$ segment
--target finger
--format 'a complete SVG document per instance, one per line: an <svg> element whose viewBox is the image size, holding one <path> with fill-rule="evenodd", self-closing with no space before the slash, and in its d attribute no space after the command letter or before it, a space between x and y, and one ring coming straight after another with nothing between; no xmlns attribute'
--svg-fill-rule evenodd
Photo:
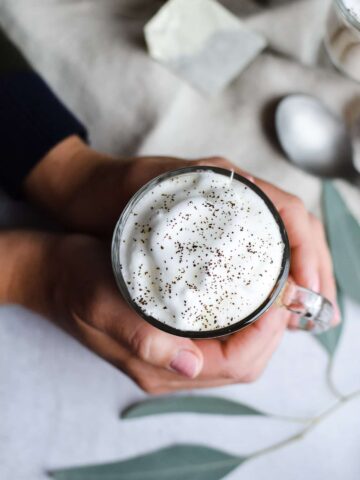
<svg viewBox="0 0 360 480"><path fill-rule="evenodd" d="M111 316L104 326L103 331L112 337L116 340L133 354L141 360L154 366L160 367L171 370L190 378L195 378L200 372L202 368L203 360L201 352L192 340L171 335L156 328L149 324L136 314L132 312L127 308L121 314L120 307L113 305Z"/></svg>
<svg viewBox="0 0 360 480"><path fill-rule="evenodd" d="M336 296L336 284L333 269L332 261L324 230L322 223L317 218L310 214L310 219L314 233L314 239L318 258L320 282L320 293L330 300L334 307L335 313L334 311L333 325L337 325L341 321L339 308L338 308Z"/></svg>
<svg viewBox="0 0 360 480"><path fill-rule="evenodd" d="M224 169L235 172L253 182L255 178L247 172L237 167L232 163L228 160L226 158L217 156L208 157L193 161L188 162L194 166L211 166Z"/></svg>
<svg viewBox="0 0 360 480"><path fill-rule="evenodd" d="M316 251L313 244L313 236L307 212L301 200L294 196L287 193L268 183L253 177L232 164L227 159L220 157L210 157L194 162L198 165L210 165L228 169L233 169L238 173L246 177L261 187L264 191L274 202L283 220L288 234L292 257L291 268L291 272L294 279L299 285L318 291L320 282L319 278Z"/></svg>
<svg viewBox="0 0 360 480"><path fill-rule="evenodd" d="M309 215L305 209L301 201L295 198L291 201L279 212L282 218L286 228L289 240L291 251L291 261L290 272L295 282L301 286L306 287L315 291L319 291L320 285L319 271L317 253L314 240L315 233L310 222Z"/></svg>
<svg viewBox="0 0 360 480"><path fill-rule="evenodd" d="M81 317L73 315L75 322L84 319L93 327L110 336L140 359L155 366L173 370L187 377L193 378L197 376L201 370L203 361L201 352L192 340L168 334L152 326L134 312L121 297L110 273L111 269L110 261L104 249L98 258L92 257L94 270L97 276L96 287L90 290L87 300L87 310L81 313Z"/></svg>
<svg viewBox="0 0 360 480"><path fill-rule="evenodd" d="M206 380L185 378L177 373L153 366L141 360L112 338L83 321L79 321L77 333L72 332L78 339L83 344L130 377L136 382L138 386L148 393L153 394L162 394L181 390L197 388L211 388L225 385L233 383L230 379L224 379Z"/></svg>
<svg viewBox="0 0 360 480"><path fill-rule="evenodd" d="M295 282L302 286L318 291L320 286L320 281L318 268L317 253L314 243L314 235L308 214L303 203L299 198L288 193L265 181L255 178L255 182L270 198L279 212L287 231L291 250L291 273Z"/></svg>
<svg viewBox="0 0 360 480"><path fill-rule="evenodd" d="M264 351L262 355L256 360L252 366L251 370L248 372L247 376L243 377L242 382L254 382L263 374L267 367L271 359L277 350L280 344L283 339L284 335L286 329L281 329L273 336L267 347Z"/></svg>
<svg viewBox="0 0 360 480"><path fill-rule="evenodd" d="M277 349L282 340L287 322L288 313L286 311L280 313L283 318L285 327L277 330L275 334L270 337L264 349L255 355L251 361L244 362L242 365L237 365L237 370L235 375L229 375L216 378L215 376L212 378L208 375L206 371L202 371L198 377L194 380L186 380L185 382L181 379L176 383L172 383L171 388L175 387L175 390L187 388L207 388L238 383L246 383L253 382L259 378L266 368L274 353Z"/></svg>
<svg viewBox="0 0 360 480"><path fill-rule="evenodd" d="M219 386L228 385L239 381L239 378L230 378L212 376L212 379L201 374L197 379L189 379L162 368L155 367L133 355L130 350L124 347L112 338L79 319L77 324L78 330L77 335L75 334L82 343L131 377L142 389L151 394L162 394L180 390L198 388L211 388ZM245 371L240 375L244 378L240 381L252 381L261 373L277 344L277 339L281 334L281 330L269 343L261 356L257 359L255 358L248 372Z"/></svg>
<svg viewBox="0 0 360 480"><path fill-rule="evenodd" d="M215 340L200 341L196 342L203 354L204 362L203 368L199 379L205 379L224 378L239 382L250 371L252 366L267 350L268 346L272 344L273 338L279 333L284 331L287 325L289 316L289 312L274 305L258 320L248 327L228 337L225 341Z"/></svg>
<svg viewBox="0 0 360 480"><path fill-rule="evenodd" d="M313 244L313 234L307 212L301 200L294 196L277 188L269 183L253 177L240 169L224 158L220 157L210 157L196 162L199 165L211 165L231 170L232 169L257 184L271 199L278 210L281 216L288 234L292 257L291 266L291 273L294 279L299 285L318 291L320 284L316 251Z"/></svg>
<svg viewBox="0 0 360 480"><path fill-rule="evenodd" d="M135 381L140 388L149 393L158 394L173 390L172 377L180 377L180 376L160 368L154 367L147 363L142 361L130 352L131 351L121 345L111 337L86 323L80 320L78 323L78 336L79 341L120 370Z"/></svg>
<svg viewBox="0 0 360 480"><path fill-rule="evenodd" d="M317 250L314 244L314 237L315 237L308 213L302 201L298 198L288 193L265 181L255 178L255 182L270 198L279 212L287 231L291 250L291 273L295 282L302 286L318 291L320 287L319 264L318 266Z"/></svg>

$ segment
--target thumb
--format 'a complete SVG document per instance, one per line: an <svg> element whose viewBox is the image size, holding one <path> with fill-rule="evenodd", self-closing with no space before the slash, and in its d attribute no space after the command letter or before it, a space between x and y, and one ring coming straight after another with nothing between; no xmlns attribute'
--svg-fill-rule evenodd
<svg viewBox="0 0 360 480"><path fill-rule="evenodd" d="M134 314L129 314L126 318L118 319L112 325L108 333L139 358L145 362L157 367L161 367L170 370L174 371L188 378L194 378L198 376L202 369L203 363L203 356L201 351L192 340L185 338L175 336L162 331L154 327L141 318Z"/></svg>

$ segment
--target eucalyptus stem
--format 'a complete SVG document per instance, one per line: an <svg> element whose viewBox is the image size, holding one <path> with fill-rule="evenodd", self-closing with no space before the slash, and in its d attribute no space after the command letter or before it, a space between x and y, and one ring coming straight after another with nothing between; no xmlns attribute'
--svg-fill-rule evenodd
<svg viewBox="0 0 360 480"><path fill-rule="evenodd" d="M302 424L311 422L313 419L313 417L296 417L281 415L269 413L265 413L268 417L283 421L298 423L302 423Z"/></svg>
<svg viewBox="0 0 360 480"><path fill-rule="evenodd" d="M294 442L298 441L302 439L312 430L316 427L323 421L330 416L336 411L357 397L360 397L360 390L355 391L350 394L346 395L341 394L341 397L338 397L338 401L333 405L319 415L310 419L308 425L301 431L288 438L268 447L265 448L251 454L247 457L247 461L278 450Z"/></svg>
<svg viewBox="0 0 360 480"><path fill-rule="evenodd" d="M360 390L357 390L353 392L352 393L345 396L344 398L346 401L350 401L359 396L360 396Z"/></svg>
<svg viewBox="0 0 360 480"><path fill-rule="evenodd" d="M333 357L331 357L328 362L326 373L326 379L327 385L329 389L334 396L340 400L342 400L347 397L341 392L340 392L334 382L332 376L333 368L334 360L333 362Z"/></svg>
<svg viewBox="0 0 360 480"><path fill-rule="evenodd" d="M294 442L302 439L307 431L308 426L307 428L306 428L300 432L290 437L275 444L260 450L251 454L247 457L247 460L252 460L256 458L280 449L283 447L288 445Z"/></svg>

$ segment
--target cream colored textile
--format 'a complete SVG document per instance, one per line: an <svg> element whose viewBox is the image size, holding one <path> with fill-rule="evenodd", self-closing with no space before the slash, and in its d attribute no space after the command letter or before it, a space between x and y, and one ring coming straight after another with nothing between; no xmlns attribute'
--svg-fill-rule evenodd
<svg viewBox="0 0 360 480"><path fill-rule="evenodd" d="M264 53L220 96L210 99L202 96L162 66L152 61L145 50L141 29L162 2L104 0L0 0L0 22L62 99L88 125L94 146L116 154L168 154L189 157L225 155L242 167L275 183L301 197L313 212L320 212L320 181L290 166L265 134L270 104L279 96L299 91L315 94L337 113L352 117L360 95L360 86L326 68L321 43L328 0L304 0L285 2L272 8L263 8L248 1L228 0L224 3L269 39L273 51ZM166 445L182 442L206 444L239 454L246 454L272 444L299 430L299 425L273 419L195 416L150 418L126 423L117 419L120 408L144 396L131 381L45 321L15 307L0 309L0 477L5 480L38 480L46 478L44 471L49 468L113 460L135 455ZM359 400L354 400L320 425L302 441L248 463L228 476L228 480L256 479L299 480L357 480L360 476L359 450L360 438ZM335 401L325 384L326 354L311 336L305 333L288 333L264 375L256 384L235 386L216 390L210 393L244 401L270 412L292 416L309 416L320 412ZM337 386L346 393L360 388L360 309L348 300L348 320L337 356L334 377ZM359 219L360 192L339 180L339 186Z"/></svg>

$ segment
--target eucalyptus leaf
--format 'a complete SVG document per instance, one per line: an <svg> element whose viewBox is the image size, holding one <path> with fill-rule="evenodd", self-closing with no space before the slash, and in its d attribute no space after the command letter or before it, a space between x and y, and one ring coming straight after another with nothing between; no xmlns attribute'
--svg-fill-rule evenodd
<svg viewBox="0 0 360 480"><path fill-rule="evenodd" d="M331 182L324 182L323 189L323 198L324 214L327 234L333 259L335 274L340 287L344 294L348 295L356 301L360 303L360 225L350 212L341 196Z"/></svg>
<svg viewBox="0 0 360 480"><path fill-rule="evenodd" d="M219 480L244 462L247 458L234 456L219 450L197 445L176 445L119 462L57 470L49 474L57 480L170 480Z"/></svg>
<svg viewBox="0 0 360 480"><path fill-rule="evenodd" d="M337 326L321 334L315 335L314 334L314 338L323 346L331 358L335 354L343 329L345 320L345 316L344 301L343 295L340 289L338 289L337 294L337 300L341 314L342 319L341 323Z"/></svg>
<svg viewBox="0 0 360 480"><path fill-rule="evenodd" d="M207 414L230 415L265 415L263 412L246 405L233 401L218 397L206 396L183 396L179 397L170 397L147 400L132 405L126 409L121 414L122 418L129 419L153 415L157 415L173 413L190 413Z"/></svg>

